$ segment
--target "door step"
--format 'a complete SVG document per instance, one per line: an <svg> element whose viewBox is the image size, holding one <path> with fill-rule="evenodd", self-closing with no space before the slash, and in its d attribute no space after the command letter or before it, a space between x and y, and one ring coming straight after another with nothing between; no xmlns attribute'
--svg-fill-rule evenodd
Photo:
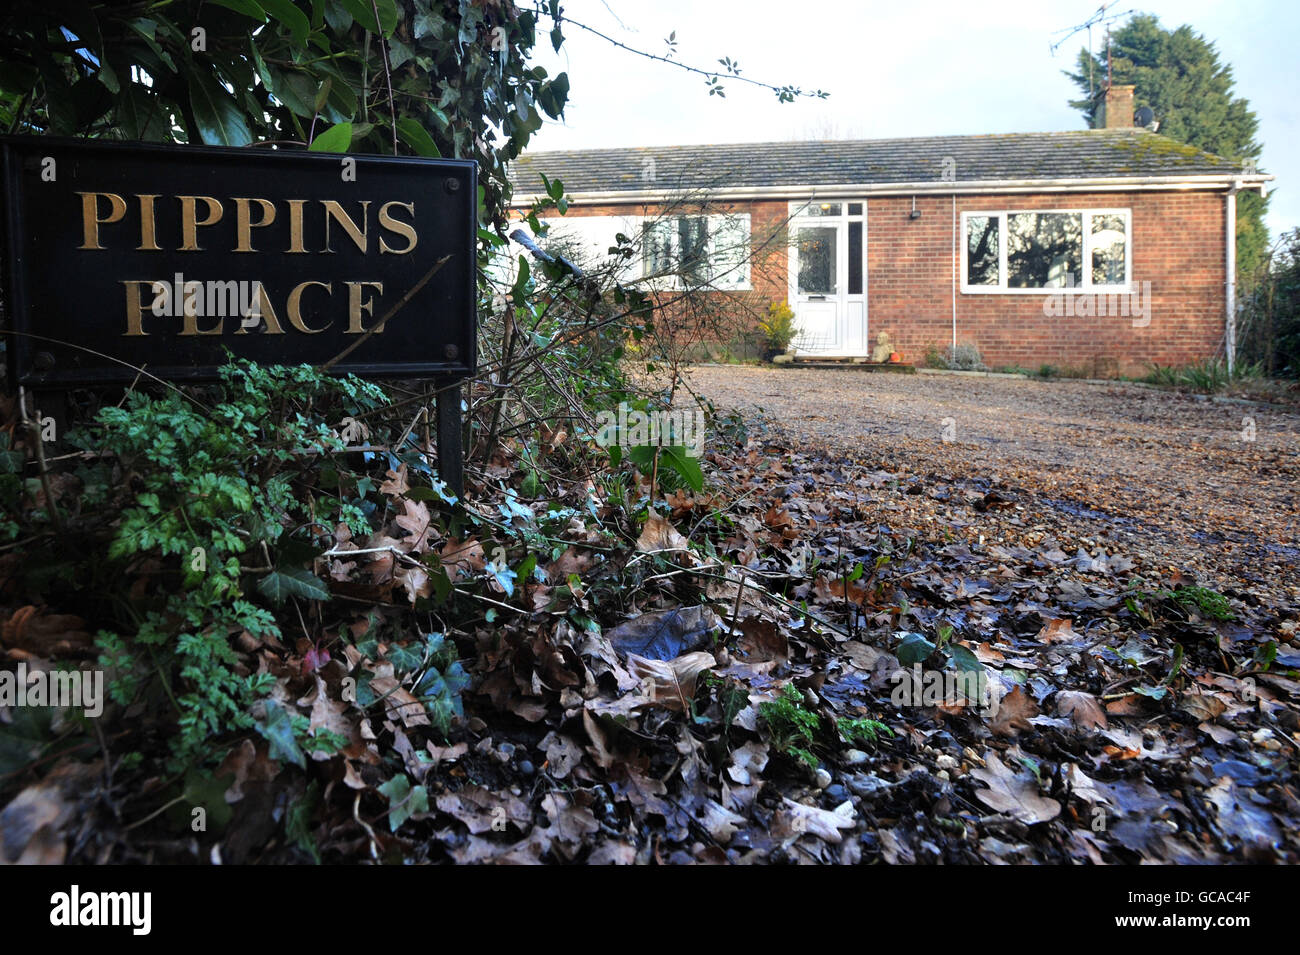
<svg viewBox="0 0 1300 955"><path fill-rule="evenodd" d="M833 358L808 356L809 357L779 355L773 363L788 368L815 369L849 369L870 372L877 372L901 374L916 374L916 367L912 364L900 362L872 362L864 358L858 357Z"/></svg>

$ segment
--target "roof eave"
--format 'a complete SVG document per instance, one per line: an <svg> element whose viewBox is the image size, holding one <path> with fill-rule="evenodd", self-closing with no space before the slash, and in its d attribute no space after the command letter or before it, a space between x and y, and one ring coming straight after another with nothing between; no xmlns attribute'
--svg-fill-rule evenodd
<svg viewBox="0 0 1300 955"><path fill-rule="evenodd" d="M1246 175L1219 174L1192 176L1105 177L1057 179L1010 179L958 182L936 181L808 186L790 185L699 190L709 201L758 199L853 198L872 196L935 194L958 195L1001 193L1119 191L1176 191L1230 189L1262 189L1265 183L1276 179L1274 175L1257 173ZM608 190L567 193L570 201L591 204L628 204L690 201L693 194L690 190ZM512 207L526 206L546 197L541 193L528 193L512 196Z"/></svg>

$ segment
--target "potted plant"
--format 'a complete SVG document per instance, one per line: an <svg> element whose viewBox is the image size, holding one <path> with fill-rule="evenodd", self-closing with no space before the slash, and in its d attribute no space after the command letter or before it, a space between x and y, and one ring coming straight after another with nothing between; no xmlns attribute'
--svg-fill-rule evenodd
<svg viewBox="0 0 1300 955"><path fill-rule="evenodd" d="M763 360L770 361L777 355L786 352L796 333L794 312L785 301L771 303L766 317L760 320L759 327L764 339Z"/></svg>

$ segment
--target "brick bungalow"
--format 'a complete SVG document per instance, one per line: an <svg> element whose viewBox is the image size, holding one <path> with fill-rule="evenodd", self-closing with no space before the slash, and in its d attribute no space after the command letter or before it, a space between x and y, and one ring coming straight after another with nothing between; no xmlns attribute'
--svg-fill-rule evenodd
<svg viewBox="0 0 1300 955"><path fill-rule="evenodd" d="M628 273L651 272L675 251L684 260L691 245L706 255L725 244L750 250L739 265L731 255L707 278L711 287L765 309L768 303L788 301L797 316L796 356L870 358L882 331L908 362L953 344L974 344L988 367L1051 364L1101 375L1140 372L1148 362L1183 364L1223 354L1233 331L1235 202L1239 189L1264 191L1271 176L1133 126L1132 87L1115 86L1105 96L1102 128L1068 132L870 140L631 148L532 153L518 159L511 170L517 210L541 196L541 174L560 179L572 203L566 216L552 220L597 252L607 249L617 232L644 234L644 251Z"/></svg>

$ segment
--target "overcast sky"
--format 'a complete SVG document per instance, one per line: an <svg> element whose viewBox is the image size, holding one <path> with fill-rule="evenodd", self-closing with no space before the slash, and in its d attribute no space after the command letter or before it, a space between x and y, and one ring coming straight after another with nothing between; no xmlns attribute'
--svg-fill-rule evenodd
<svg viewBox="0 0 1300 955"><path fill-rule="evenodd" d="M629 54L569 24L561 54L555 56L544 33L539 38L537 61L553 72L567 70L573 84L565 124L549 124L532 142L537 150L780 140L798 138L871 138L1083 129L1081 116L1066 104L1078 93L1061 71L1071 67L1088 34L1075 34L1054 56L1049 46L1096 12L1100 0L895 0L652 0L567 0L567 15L627 44L654 53L665 53L665 37L676 31L678 61L708 67L725 55L737 61L746 77L830 92L830 99L780 104L773 93L730 80L724 98L708 95L701 77ZM1300 37L1300 4L1293 0L1149 0L1139 5L1116 2L1109 10L1155 13L1167 29L1187 23L1216 45L1221 61L1232 66L1236 95L1245 97L1260 118L1261 170L1277 175L1267 224L1274 234L1300 225L1300 161L1295 56ZM1092 28L1093 49L1103 50L1104 28Z"/></svg>

